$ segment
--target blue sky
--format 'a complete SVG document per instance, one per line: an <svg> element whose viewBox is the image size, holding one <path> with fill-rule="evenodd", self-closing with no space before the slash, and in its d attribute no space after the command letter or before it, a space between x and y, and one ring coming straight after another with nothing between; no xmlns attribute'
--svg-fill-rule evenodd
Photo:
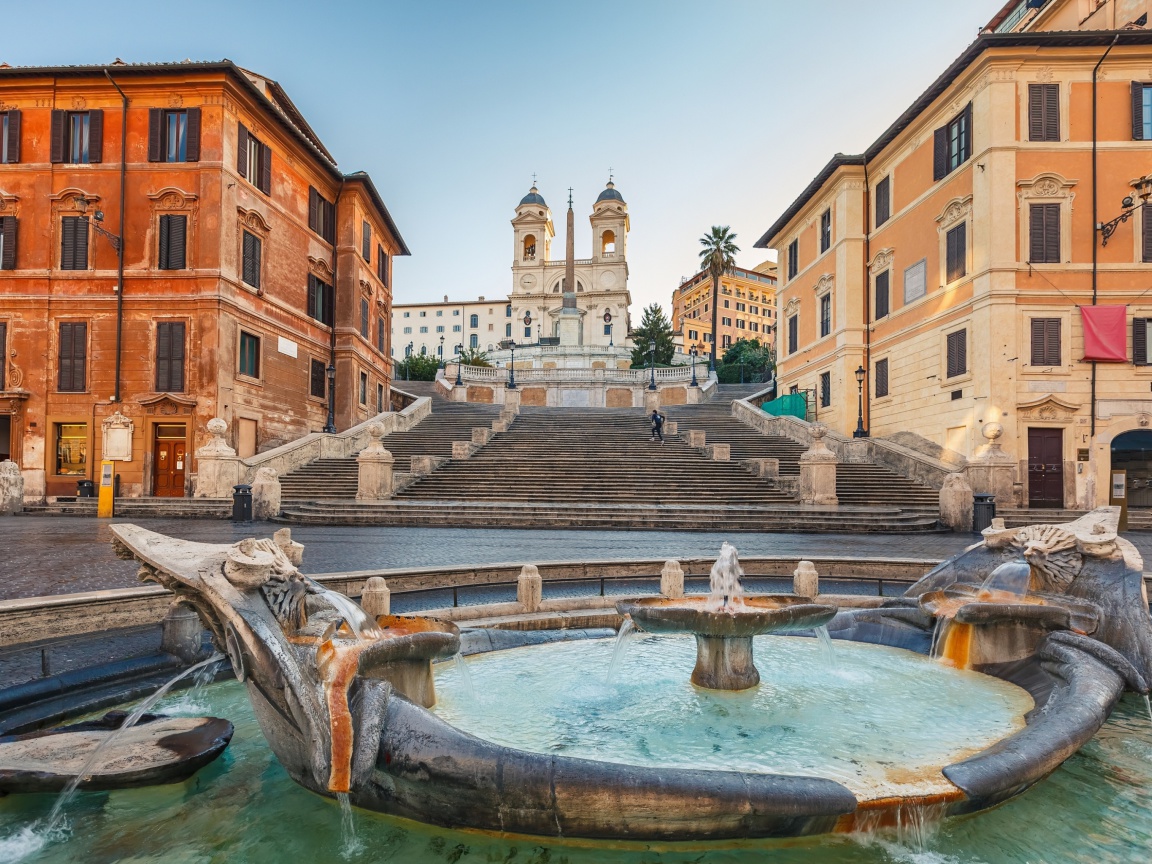
<svg viewBox="0 0 1152 864"><path fill-rule="evenodd" d="M395 301L504 295L511 289L511 218L535 171L559 230L554 252L562 258L566 189L574 186L577 258L591 253L587 215L611 168L630 211L629 261L634 313L653 300L667 306L673 288L697 268L698 239L713 224L730 225L738 235L741 266L755 266L767 257L751 245L835 152L860 152L966 47L999 6L999 0L870 0L775 0L520 2L441 0L306 3L199 0L194 4L59 0L51 5L9 2L3 15L5 35L0 61L20 65L228 58L281 82L344 169L371 172L414 255L395 266Z"/></svg>

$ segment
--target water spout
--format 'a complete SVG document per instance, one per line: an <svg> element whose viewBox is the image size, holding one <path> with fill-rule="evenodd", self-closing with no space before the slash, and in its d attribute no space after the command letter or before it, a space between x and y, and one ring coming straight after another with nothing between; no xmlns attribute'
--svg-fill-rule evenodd
<svg viewBox="0 0 1152 864"><path fill-rule="evenodd" d="M368 641L380 638L384 635L374 619L370 616L355 602L341 593L327 589L321 589L321 596L339 612L355 637L363 641Z"/></svg>
<svg viewBox="0 0 1152 864"><path fill-rule="evenodd" d="M832 638L826 625L823 625L813 629L819 642L821 657L826 668L835 668L835 651Z"/></svg>
<svg viewBox="0 0 1152 864"><path fill-rule="evenodd" d="M341 855L346 860L363 851L364 845L357 835L355 826L354 815L348 793L341 792L336 794L341 811Z"/></svg>
<svg viewBox="0 0 1152 864"><path fill-rule="evenodd" d="M743 604L743 588L740 580L744 572L739 562L737 550L726 541L722 543L719 557L710 571L710 586L709 607L710 611L730 611L735 607Z"/></svg>
<svg viewBox="0 0 1152 864"><path fill-rule="evenodd" d="M462 683L465 694L470 701L476 702L476 693L473 681L466 660L462 654L458 652L452 657L453 667Z"/></svg>
<svg viewBox="0 0 1152 864"><path fill-rule="evenodd" d="M631 617L626 615L618 632L615 642L606 682L610 686L614 684L625 650L628 638L636 629Z"/></svg>
<svg viewBox="0 0 1152 864"><path fill-rule="evenodd" d="M1152 701L1149 696L1150 695L1145 694L1143 698L1150 721L1152 721Z"/></svg>
<svg viewBox="0 0 1152 864"><path fill-rule="evenodd" d="M994 569L981 586L981 592L999 590L1022 596L1028 593L1031 574L1031 568L1029 564L1022 562L1007 562Z"/></svg>

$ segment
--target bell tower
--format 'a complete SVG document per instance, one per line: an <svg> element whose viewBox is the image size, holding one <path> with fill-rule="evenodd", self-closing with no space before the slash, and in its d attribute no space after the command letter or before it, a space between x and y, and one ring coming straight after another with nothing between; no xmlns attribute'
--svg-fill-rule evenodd
<svg viewBox="0 0 1152 864"><path fill-rule="evenodd" d="M630 225L626 203L610 179L596 200L590 217L593 239L593 261L606 263L618 262L625 265L627 235Z"/></svg>
<svg viewBox="0 0 1152 864"><path fill-rule="evenodd" d="M543 197L534 184L528 193L520 202L516 209L516 215L512 221L514 232L513 287L512 294L536 293L542 290L546 263L551 257L551 243L555 235L551 212Z"/></svg>

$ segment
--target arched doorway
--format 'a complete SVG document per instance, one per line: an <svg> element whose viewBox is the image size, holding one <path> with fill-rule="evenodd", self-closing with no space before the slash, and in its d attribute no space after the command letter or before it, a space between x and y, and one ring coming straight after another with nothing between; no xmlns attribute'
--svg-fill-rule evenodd
<svg viewBox="0 0 1152 864"><path fill-rule="evenodd" d="M1117 435L1111 443L1111 470L1124 470L1127 474L1127 499L1129 508L1152 508L1152 430L1134 430Z"/></svg>

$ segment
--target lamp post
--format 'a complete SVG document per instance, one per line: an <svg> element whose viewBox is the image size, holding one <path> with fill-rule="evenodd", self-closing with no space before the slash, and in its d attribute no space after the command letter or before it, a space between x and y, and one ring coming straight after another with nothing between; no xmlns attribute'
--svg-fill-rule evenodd
<svg viewBox="0 0 1152 864"><path fill-rule="evenodd" d="M867 373L862 364L855 372L855 377L858 384L858 422L857 427L853 434L853 438L864 438L869 437L869 433L864 429L862 410L862 386Z"/></svg>
<svg viewBox="0 0 1152 864"><path fill-rule="evenodd" d="M455 386L459 387L462 386L461 370L462 364L462 357L463 345L462 343L456 346L457 358L457 373L455 382Z"/></svg>
<svg viewBox="0 0 1152 864"><path fill-rule="evenodd" d="M323 430L326 433L333 433L337 432L334 420L334 386L336 375L336 368L330 363L326 370L328 386L328 411L327 420Z"/></svg>
<svg viewBox="0 0 1152 864"><path fill-rule="evenodd" d="M509 374L507 386L507 389L516 389L516 386L514 372L514 363L516 342L510 340L509 346L511 353L511 360L509 366Z"/></svg>
<svg viewBox="0 0 1152 864"><path fill-rule="evenodd" d="M443 350L445 338L443 334L439 338L439 344L438 351L440 364L441 368L444 368L444 359Z"/></svg>
<svg viewBox="0 0 1152 864"><path fill-rule="evenodd" d="M1101 246L1106 248L1108 241L1119 225L1131 218L1137 207L1134 197L1130 195L1123 198L1121 205L1123 212L1117 217L1105 223L1100 223L1096 226L1101 235ZM1146 206L1152 198L1152 173L1133 182L1131 186L1141 200L1140 206Z"/></svg>
<svg viewBox="0 0 1152 864"><path fill-rule="evenodd" d="M414 342L410 342L406 347L405 372L405 379L406 381L410 380L410 362L414 348Z"/></svg>
<svg viewBox="0 0 1152 864"><path fill-rule="evenodd" d="M691 363L692 377L690 387L699 387L695 371L695 364L698 353L696 346L692 346L689 351L691 359Z"/></svg>
<svg viewBox="0 0 1152 864"><path fill-rule="evenodd" d="M97 233L106 237L117 254L118 277L116 286L117 300L117 323L114 394L111 401L118 403L121 401L121 355L123 320L124 254L122 237L103 228L104 214L102 210L95 210L91 226ZM124 199L125 195L124 178L124 146L122 142L121 171L120 232L124 232ZM80 212L85 215L90 202L83 196L77 195L74 200ZM124 116L126 117L127 102L125 98Z"/></svg>
<svg viewBox="0 0 1152 864"><path fill-rule="evenodd" d="M657 389L654 373L654 356L656 348L656 343L654 339L650 339L649 345L650 361L650 382L648 386L648 391L656 391Z"/></svg>

